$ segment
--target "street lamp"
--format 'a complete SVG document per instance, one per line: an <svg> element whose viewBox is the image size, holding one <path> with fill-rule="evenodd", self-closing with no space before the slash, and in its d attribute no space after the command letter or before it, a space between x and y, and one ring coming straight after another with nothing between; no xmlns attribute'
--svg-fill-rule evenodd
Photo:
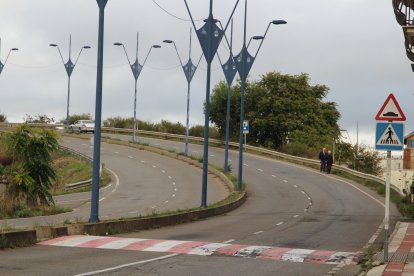
<svg viewBox="0 0 414 276"><path fill-rule="evenodd" d="M95 128L94 135L93 158L92 192L91 193L91 211L89 221L91 223L95 223L99 222L99 194L100 172L100 161L101 139L101 128L102 94L103 74L104 32L104 21L105 15L104 11L108 0L96 0L99 8L98 52L97 61L97 76L96 91L95 114Z"/></svg>
<svg viewBox="0 0 414 276"><path fill-rule="evenodd" d="M124 50L129 65L130 65L135 82L134 103L134 108L133 129L133 137L132 141L136 143L136 131L137 127L136 120L136 112L137 90L137 82L140 75L143 69L148 57L150 53L153 48L161 48L161 46L159 45L152 45L149 50L146 56L143 64L141 65L138 60L139 38L137 32L137 34L136 58L134 63L131 63L124 44L119 42L114 43L115 46L122 46Z"/></svg>
<svg viewBox="0 0 414 276"><path fill-rule="evenodd" d="M78 55L75 61L75 63L72 62L71 57L71 36L70 34L69 49L69 57L67 62L64 61L61 51L58 45L56 44L49 44L49 46L57 48L66 71L68 76L68 82L67 103L67 111L66 122L67 130L69 130L69 115L70 95L70 85L71 75L83 50L84 49L89 49L92 47L88 46L83 46L80 50Z"/></svg>
<svg viewBox="0 0 414 276"><path fill-rule="evenodd" d="M264 35L262 36L255 36L251 39L257 40L261 40L261 42L254 56L253 56L248 52L248 48L246 45L247 16L247 0L245 0L245 6L244 29L244 40L242 49L240 53L235 57L235 61L236 65L241 81L241 93L240 116L239 151L238 181L238 191L242 191L243 161L243 132L244 110L244 105L245 85L247 77L258 54L260 50L264 40L271 25L277 25L286 24L287 22L283 20L274 20L269 23ZM250 45L251 38L249 42Z"/></svg>
<svg viewBox="0 0 414 276"><path fill-rule="evenodd" d="M207 63L207 76L206 87L205 110L204 139L202 186L202 194L201 207L207 207L207 186L208 164L208 153L209 131L210 96L211 69L211 65L224 34L237 7L239 0L236 3L224 30L219 27L218 22L213 16L213 0L210 0L209 10L209 14L208 18L204 20L204 24L201 28L197 29L189 7L186 0L184 0L186 7L200 43L201 47Z"/></svg>
<svg viewBox="0 0 414 276"><path fill-rule="evenodd" d="M191 29L190 31L190 36L189 55L189 59L187 63L185 65L183 64L176 45L174 41L170 40L165 40L162 42L169 44L173 44L175 49L182 68L186 77L188 86L187 95L187 108L186 127L186 131L185 150L185 155L188 156L188 149L189 127L189 117L190 95L190 88L192 79L194 75L201 60L202 56L201 55L197 65L193 65L191 58L191 47L192 43Z"/></svg>
<svg viewBox="0 0 414 276"><path fill-rule="evenodd" d="M231 85L237 72L237 69L235 64L232 50L233 38L233 21L232 19L231 28L231 35L229 48L230 52L230 55L227 61L223 65L222 63L219 55L218 55L223 72L225 76L228 88L227 96L226 125L225 147L224 170L225 174L229 172L228 161L229 138L230 126L230 119L231 97Z"/></svg>
<svg viewBox="0 0 414 276"><path fill-rule="evenodd" d="M11 52L14 51L20 50L17 48L12 48L10 49L6 58L3 64L1 61L1 37L0 40L0 76L6 64Z"/></svg>

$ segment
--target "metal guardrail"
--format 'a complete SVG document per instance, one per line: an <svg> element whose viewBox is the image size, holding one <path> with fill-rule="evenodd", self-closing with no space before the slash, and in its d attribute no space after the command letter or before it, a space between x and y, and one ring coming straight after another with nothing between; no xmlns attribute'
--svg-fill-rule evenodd
<svg viewBox="0 0 414 276"><path fill-rule="evenodd" d="M87 180L78 182L77 183L67 184L65 186L65 191L69 191L89 186L92 184L92 178ZM74 150L70 148L64 146L60 146L60 149L68 153L77 157L85 160L89 162L92 162L92 158ZM102 172L102 163L100 166L100 176Z"/></svg>
<svg viewBox="0 0 414 276"><path fill-rule="evenodd" d="M319 166L320 162L317 160L299 157L294 156L286 154L263 148L246 145L245 144L244 148L249 151L272 156L290 161L297 162L301 162L310 165ZM372 180L385 185L385 180L377 176L366 174L361 172L337 165L332 165L336 169L348 173L354 176L369 180ZM138 134L150 137L154 137L158 138L165 139L185 140L185 135L164 133L151 131L138 130ZM102 127L102 132L108 133L121 134L132 134L133 130L131 129L114 128L108 127ZM29 124L38 127L49 127L60 128L65 127L65 125L37 124ZM189 141L200 143L200 142L204 142L204 138L200 137L189 136ZM209 143L217 145L224 145L224 141L219 140L215 139L209 139ZM401 195L404 195L403 191L397 186L391 183L391 188L397 192ZM13 127L21 124L9 123L0 123L0 127ZM228 143L231 147L238 148L240 144L233 142Z"/></svg>

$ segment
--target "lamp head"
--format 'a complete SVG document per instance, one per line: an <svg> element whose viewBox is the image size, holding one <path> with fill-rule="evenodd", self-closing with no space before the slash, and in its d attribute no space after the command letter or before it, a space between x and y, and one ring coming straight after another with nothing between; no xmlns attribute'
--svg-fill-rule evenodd
<svg viewBox="0 0 414 276"><path fill-rule="evenodd" d="M284 20L273 20L271 23L275 25L279 25L286 24L288 23Z"/></svg>
<svg viewBox="0 0 414 276"><path fill-rule="evenodd" d="M161 48L161 46L159 45L152 45L153 48Z"/></svg>
<svg viewBox="0 0 414 276"><path fill-rule="evenodd" d="M83 45L83 49L90 49L92 47L90 46L86 46L88 45L84 46Z"/></svg>
<svg viewBox="0 0 414 276"><path fill-rule="evenodd" d="M264 38L264 36L253 36L252 39L257 40L263 40Z"/></svg>
<svg viewBox="0 0 414 276"><path fill-rule="evenodd" d="M116 46L122 46L123 44L124 43L117 42L113 44Z"/></svg>
<svg viewBox="0 0 414 276"><path fill-rule="evenodd" d="M12 51L18 51L20 49L16 48L11 48Z"/></svg>
<svg viewBox="0 0 414 276"><path fill-rule="evenodd" d="M56 44L49 44L49 46L54 47L58 47L58 45Z"/></svg>
<svg viewBox="0 0 414 276"><path fill-rule="evenodd" d="M167 43L170 44L175 42L171 40L170 40L164 40L163 43Z"/></svg>

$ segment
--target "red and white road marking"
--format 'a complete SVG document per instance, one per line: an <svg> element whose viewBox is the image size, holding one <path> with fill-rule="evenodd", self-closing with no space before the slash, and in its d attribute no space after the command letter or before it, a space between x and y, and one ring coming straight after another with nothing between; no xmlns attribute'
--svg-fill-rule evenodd
<svg viewBox="0 0 414 276"><path fill-rule="evenodd" d="M39 243L41 245L69 247L107 249L145 251L184 254L205 256L216 255L241 257L294 262L328 264L351 264L357 253L316 250L301 249L283 248L263 246L252 246L222 243L217 243L193 241L164 240L150 239L128 238L93 236L80 236L69 236L61 237Z"/></svg>

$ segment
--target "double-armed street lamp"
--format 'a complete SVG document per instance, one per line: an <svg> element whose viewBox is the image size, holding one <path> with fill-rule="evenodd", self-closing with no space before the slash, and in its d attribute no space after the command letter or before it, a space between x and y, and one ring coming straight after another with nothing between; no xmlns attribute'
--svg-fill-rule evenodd
<svg viewBox="0 0 414 276"><path fill-rule="evenodd" d="M134 101L134 108L133 129L133 137L132 141L136 143L136 132L137 128L136 117L136 113L137 91L137 82L140 75L146 63L147 59L153 48L161 48L161 46L159 45L152 45L149 50L142 65L140 64L138 60L139 41L138 32L137 35L136 57L136 58L134 63L131 63L124 44L119 42L114 43L115 46L122 46L124 50L129 65L130 65L135 82Z"/></svg>
<svg viewBox="0 0 414 276"><path fill-rule="evenodd" d="M179 60L187 81L187 88L188 86L187 93L187 106L186 125L186 129L185 150L185 156L188 156L188 150L189 128L189 118L190 96L190 92L191 82L201 60L202 56L200 56L200 58L197 64L198 65L194 65L191 58L191 50L192 42L191 29L190 32L190 37L189 54L189 58L186 64L184 65L178 51L176 44L173 40L165 40L162 42L169 44L173 44Z"/></svg>
<svg viewBox="0 0 414 276"><path fill-rule="evenodd" d="M218 55L222 69L226 79L228 89L227 94L226 120L225 148L224 169L225 174L229 172L228 160L229 140L230 125L231 91L231 85L237 73L237 69L235 64L232 50L233 38L233 22L232 20L231 30L231 34L230 43L229 47L230 55L227 61L223 65L222 63L219 55Z"/></svg>
<svg viewBox="0 0 414 276"><path fill-rule="evenodd" d="M69 47L69 57L67 62L65 62L60 49L58 45L56 44L50 44L49 46L57 48L66 71L68 76L68 82L67 103L67 107L66 126L68 131L69 129L69 116L70 96L70 86L71 76L74 69L81 54L83 50L84 49L88 49L92 47L88 46L83 46L80 50L78 55L75 61L75 63L72 62L71 57L71 36L70 34Z"/></svg>
<svg viewBox="0 0 414 276"><path fill-rule="evenodd" d="M210 0L209 10L209 14L208 18L204 20L204 24L201 28L197 29L189 7L187 1L188 0L184 0L188 12L202 49L205 58L207 63L207 77L206 86L205 109L204 137L203 156L202 192L201 207L207 207L207 186L208 164L208 153L209 131L210 98L211 72L211 64L216 54L222 39L240 0L237 1L226 25L224 29L220 28L218 23L219 21L213 17L213 0Z"/></svg>
<svg viewBox="0 0 414 276"><path fill-rule="evenodd" d="M287 22L283 20L274 20L269 23L265 32L264 36L254 36L250 39L248 44L246 46L247 26L247 0L245 0L245 6L244 29L244 37L243 46L241 52L235 57L235 61L236 67L240 77L241 83L241 94L240 113L239 148L238 180L238 191L242 191L243 161L243 131L244 111L244 107L245 85L248 75L259 52L266 36L271 25L277 25L286 24ZM248 46L252 40L262 40L254 56L251 55L248 50Z"/></svg>
<svg viewBox="0 0 414 276"><path fill-rule="evenodd" d="M1 37L0 40L0 76L6 64L11 52L14 51L20 50L17 48L12 48L10 49L6 58L3 64L1 61Z"/></svg>

